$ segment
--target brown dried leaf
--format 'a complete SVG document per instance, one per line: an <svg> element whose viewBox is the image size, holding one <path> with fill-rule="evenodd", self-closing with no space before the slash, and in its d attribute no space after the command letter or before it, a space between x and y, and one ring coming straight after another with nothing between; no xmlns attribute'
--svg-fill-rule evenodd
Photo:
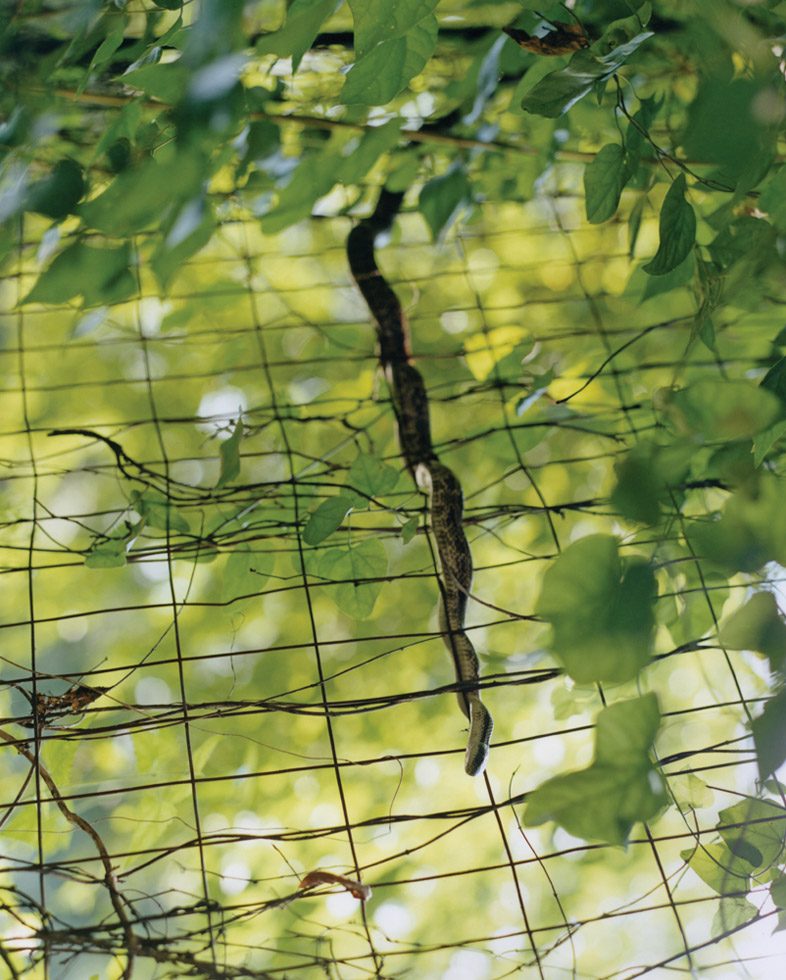
<svg viewBox="0 0 786 980"><path fill-rule="evenodd" d="M361 901L367 901L371 896L372 892L370 887L352 878L326 871L315 870L307 873L299 883L299 889L304 890L323 884L336 884L341 886L351 893L354 897Z"/></svg>
<svg viewBox="0 0 786 980"><path fill-rule="evenodd" d="M540 36L530 35L524 30L513 28L503 28L504 32L517 42L522 48L536 54L548 56L555 56L573 52L589 46L589 41L581 25L574 23L567 23L555 21L553 29Z"/></svg>

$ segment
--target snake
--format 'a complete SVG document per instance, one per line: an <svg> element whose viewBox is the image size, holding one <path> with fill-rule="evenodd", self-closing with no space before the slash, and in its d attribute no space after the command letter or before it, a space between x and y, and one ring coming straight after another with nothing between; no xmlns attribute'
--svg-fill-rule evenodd
<svg viewBox="0 0 786 980"><path fill-rule="evenodd" d="M465 614L472 584L473 570L471 551L463 527L463 491L459 479L449 467L439 460L432 443L428 395L422 375L413 362L408 321L396 293L384 277L377 264L375 246L379 237L391 230L405 193L382 188L372 214L356 223L347 237L347 257L352 276L364 299L375 322L380 367L385 375L396 420L401 457L419 489L427 495L429 502L429 517L440 565L439 631L443 641L453 660L458 705L470 724L464 769L471 777L483 773L489 756L493 720L479 693L479 660L473 645L465 630Z"/></svg>

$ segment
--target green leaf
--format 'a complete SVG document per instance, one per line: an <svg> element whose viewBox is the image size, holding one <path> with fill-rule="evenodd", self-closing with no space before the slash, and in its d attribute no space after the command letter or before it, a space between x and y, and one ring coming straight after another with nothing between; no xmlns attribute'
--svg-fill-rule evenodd
<svg viewBox="0 0 786 980"><path fill-rule="evenodd" d="M85 555L85 566L92 568L110 568L126 566L127 540L125 536L121 538L112 538L93 545Z"/></svg>
<svg viewBox="0 0 786 980"><path fill-rule="evenodd" d="M768 154L772 143L771 124L766 124L757 108L757 102L768 89L762 78L721 78L714 72L699 77L699 90L688 111L688 117L682 142L688 159L696 159L718 167L714 174L723 182L733 185L752 163ZM718 126L716 121L719 117L724 120L724 126Z"/></svg>
<svg viewBox="0 0 786 980"><path fill-rule="evenodd" d="M628 520L651 524L656 524L660 520L662 503L669 501L671 488L682 482L688 473L695 448L689 444L678 441L662 446L642 441L615 465L617 483L611 495L611 503L618 512Z"/></svg>
<svg viewBox="0 0 786 980"><path fill-rule="evenodd" d="M650 693L636 699L619 702L601 711L596 718L596 741L595 760L605 764L626 767L639 766L644 758L649 759L648 754L654 743L660 723L660 715L656 694Z"/></svg>
<svg viewBox="0 0 786 980"><path fill-rule="evenodd" d="M353 507L353 500L347 495L340 495L324 500L309 517L303 531L303 541L312 546L318 544L339 528L344 519Z"/></svg>
<svg viewBox="0 0 786 980"><path fill-rule="evenodd" d="M528 796L523 822L531 827L553 819L570 833L581 838L619 844L626 842L634 823L652 819L668 802L663 782L650 761L649 754L659 725L660 715L655 695L649 694L641 698L616 704L602 710L597 717L595 759L587 769L555 777L545 782Z"/></svg>
<svg viewBox="0 0 786 980"><path fill-rule="evenodd" d="M436 241L452 224L462 207L471 202L471 186L463 168L458 164L446 174L428 181L421 190L419 198L419 210L423 215L431 231L432 239Z"/></svg>
<svg viewBox="0 0 786 980"><path fill-rule="evenodd" d="M179 62L145 65L127 73L122 76L123 83L144 92L147 96L168 104L173 105L180 101L184 94L191 76L187 67Z"/></svg>
<svg viewBox="0 0 786 980"><path fill-rule="evenodd" d="M758 908L742 896L723 897L713 918L710 935L718 936L730 931L735 930L758 916Z"/></svg>
<svg viewBox="0 0 786 980"><path fill-rule="evenodd" d="M535 611L553 626L552 651L563 664L572 678L579 683L595 681L621 682L634 678L649 661L654 623L655 580L651 567L639 559L620 561L616 538L604 535L592 535L569 545L546 572Z"/></svg>
<svg viewBox="0 0 786 980"><path fill-rule="evenodd" d="M404 89L410 80L424 68L435 48L438 31L437 19L430 13L409 29L405 34L381 42L359 58L348 74L340 96L343 104L383 105L390 101Z"/></svg>
<svg viewBox="0 0 786 980"><path fill-rule="evenodd" d="M406 521L404 525L401 528L401 534L402 542L406 545L413 539L417 531L419 524L419 519L416 517L412 517Z"/></svg>
<svg viewBox="0 0 786 980"><path fill-rule="evenodd" d="M172 279L188 258L193 256L210 242L216 227L214 215L208 202L201 196L186 202L171 215L162 229L162 236L150 259L150 265L162 289L166 289Z"/></svg>
<svg viewBox="0 0 786 980"><path fill-rule="evenodd" d="M215 488L221 488L233 481L240 473L240 445L243 435L243 427L242 418L239 417L230 436L221 443L219 448L221 464L219 478Z"/></svg>
<svg viewBox="0 0 786 980"><path fill-rule="evenodd" d="M319 574L324 578L330 580L343 580L331 590L335 602L342 611L357 619L367 619L372 612L383 583L378 581L367 581L386 575L388 564L385 549L380 542L372 538L345 549L330 549L321 556L318 565Z"/></svg>
<svg viewBox="0 0 786 980"><path fill-rule="evenodd" d="M772 224L781 232L786 232L786 166L782 166L767 182L762 191L757 206L763 211L767 213Z"/></svg>
<svg viewBox="0 0 786 980"><path fill-rule="evenodd" d="M663 105L663 100L650 97L641 100L640 107L634 115L626 130L624 143L625 147L625 174L626 180L636 174L642 155L649 150L649 145L644 134L648 133L658 113Z"/></svg>
<svg viewBox="0 0 786 980"><path fill-rule="evenodd" d="M85 192L86 187L82 174L82 168L74 161L66 157L57 163L49 176L32 184L27 188L22 206L24 210L39 213L54 219L60 219L73 212L74 208Z"/></svg>
<svg viewBox="0 0 786 980"><path fill-rule="evenodd" d="M662 204L659 221L659 247L653 259L642 268L651 275L663 275L670 272L682 263L692 249L695 242L696 218L694 210L685 198L686 182L684 173L680 173L669 188Z"/></svg>
<svg viewBox="0 0 786 980"><path fill-rule="evenodd" d="M782 874L772 882L770 886L770 897L774 905L780 909L786 909L786 874Z"/></svg>
<svg viewBox="0 0 786 980"><path fill-rule="evenodd" d="M783 506L783 485L781 480L763 472L753 485L746 484L730 497L719 520L696 521L688 528L688 537L698 556L714 561L731 571L754 571L770 559L786 564L786 510Z"/></svg>
<svg viewBox="0 0 786 980"><path fill-rule="evenodd" d="M62 303L81 294L86 306L116 303L134 294L136 290L136 280L130 269L131 254L129 245L123 245L117 248L94 248L81 242L76 242L60 253L42 273L23 303Z"/></svg>
<svg viewBox="0 0 786 980"><path fill-rule="evenodd" d="M86 224L107 234L124 238L157 223L174 202L197 195L201 188L205 163L197 153L183 151L168 161L160 163L151 159L138 168L129 168L118 174L102 194L79 207L78 211Z"/></svg>
<svg viewBox="0 0 786 980"><path fill-rule="evenodd" d="M316 201L330 191L336 181L342 162L340 155L333 150L305 157L297 168L286 186L280 191L276 205L261 219L262 230L267 234L275 234L309 216Z"/></svg>
<svg viewBox="0 0 786 980"><path fill-rule="evenodd" d="M127 554L144 526L145 521L141 520L133 525L127 527L125 532L95 541L85 555L85 566L92 568L109 568L122 567L127 564Z"/></svg>
<svg viewBox="0 0 786 980"><path fill-rule="evenodd" d="M782 357L774 364L768 370L761 382L761 386L773 392L782 402L786 403L786 357Z"/></svg>
<svg viewBox="0 0 786 980"><path fill-rule="evenodd" d="M642 301L670 292L691 283L694 278L696 261L692 250L683 262L670 272L660 276L645 276L645 286L642 296Z"/></svg>
<svg viewBox="0 0 786 980"><path fill-rule="evenodd" d="M345 155L342 163L338 169L337 179L345 184L355 184L362 180L380 156L399 143L402 120L396 117L379 126L372 127L365 132L358 145L352 146L349 153Z"/></svg>
<svg viewBox="0 0 786 980"><path fill-rule="evenodd" d="M352 12L354 24L355 50L359 60L374 47L386 41L406 35L414 24L430 17L437 6L438 0L396 0L395 4L387 0L349 0L349 6Z"/></svg>
<svg viewBox="0 0 786 980"><path fill-rule="evenodd" d="M780 861L786 841L786 809L772 802L755 798L747 798L719 812L718 817L718 829L723 839L733 853L748 860L755 869L768 869Z"/></svg>
<svg viewBox="0 0 786 980"><path fill-rule="evenodd" d="M390 492L398 484L399 475L396 469L374 456L361 453L351 465L347 478L347 485L349 489L357 491L367 497L374 497ZM360 505L364 506L368 502L363 500Z"/></svg>
<svg viewBox="0 0 786 980"><path fill-rule="evenodd" d="M722 645L733 650L752 650L768 656L772 669L778 669L782 666L786 653L786 625L781 617L775 597L770 592L759 592L752 597L745 606L735 612L721 629L719 636Z"/></svg>
<svg viewBox="0 0 786 980"><path fill-rule="evenodd" d="M689 866L709 887L720 895L738 892L747 892L750 887L750 876L755 869L748 861L732 852L725 842L719 841L681 852L681 856Z"/></svg>
<svg viewBox="0 0 786 980"><path fill-rule="evenodd" d="M587 219L590 223L598 223L608 220L616 213L624 183L624 175L625 153L622 146L616 143L610 143L601 148L592 161L585 167L584 178L585 203Z"/></svg>
<svg viewBox="0 0 786 980"><path fill-rule="evenodd" d="M285 24L277 31L262 36L256 43L257 54L274 54L280 57L292 57L292 74L296 72L306 51L311 47L324 21L334 13L340 0L294 0L288 7Z"/></svg>
<svg viewBox="0 0 786 980"><path fill-rule="evenodd" d="M703 378L684 389L656 392L656 403L670 423L678 433L709 443L748 439L768 428L782 411L779 401L770 391L746 381L729 381Z"/></svg>
<svg viewBox="0 0 786 980"><path fill-rule="evenodd" d="M166 497L148 489L143 493L137 490L133 490L130 497L131 505L149 527L161 530L179 531L186 533L191 529L187 520Z"/></svg>
<svg viewBox="0 0 786 980"><path fill-rule="evenodd" d="M258 593L275 569L275 554L270 552L258 552L242 549L233 551L227 558L221 580L221 592L222 602L228 602L240 596Z"/></svg>
<svg viewBox="0 0 786 980"><path fill-rule="evenodd" d="M786 691L781 691L765 705L764 712L752 721L751 726L757 758L759 777L764 779L776 771L786 759Z"/></svg>
<svg viewBox="0 0 786 980"><path fill-rule="evenodd" d="M755 466L759 467L769 454L771 450L775 447L786 434L786 420L783 420L760 433L754 438L753 445L753 457Z"/></svg>
<svg viewBox="0 0 786 980"><path fill-rule="evenodd" d="M108 32L92 57L85 82L89 79L91 72L101 68L112 61L112 57L121 45L124 39L124 34L126 27L126 20L122 17L118 17Z"/></svg>

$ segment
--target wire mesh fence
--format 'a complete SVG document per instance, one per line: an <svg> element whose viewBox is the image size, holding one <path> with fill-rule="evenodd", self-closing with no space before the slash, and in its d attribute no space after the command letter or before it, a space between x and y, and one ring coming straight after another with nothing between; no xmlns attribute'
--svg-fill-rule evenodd
<svg viewBox="0 0 786 980"><path fill-rule="evenodd" d="M684 515L711 513L722 497L717 485L692 485L664 531L640 530L620 519L610 499L617 461L658 426L657 389L706 377L748 377L764 370L778 298L762 310L728 312L714 353L686 338L695 307L687 291L647 297L630 273L625 224L585 227L576 166L563 162L530 204L483 208L438 248L427 242L420 217L405 212L381 260L410 317L414 353L428 389L435 445L463 483L466 527L476 569L467 627L481 656L484 698L496 719L489 770L475 781L461 771L466 734L437 620L438 568L427 504L401 463L389 393L379 373L370 316L348 275L344 246L352 217L324 217L269 238L230 200L218 233L162 297L145 264L145 237L139 236L136 298L98 311L20 305L50 244L27 218L5 290L0 466L3 478L2 561L2 958L9 976L120 976L132 955L134 976L226 976L623 977L695 970L714 976L776 976L783 949L765 883L782 852L784 806L754 799L756 764L747 724L768 695L767 673L753 654L724 650L715 633L725 603L739 604L753 577L723 577L683 553ZM545 650L548 627L534 612L544 570L568 543L598 531L620 535L624 554L644 554L657 564L656 656L644 680L606 689L572 684ZM520 817L527 794L547 777L591 761L593 720L605 701L655 690L665 719L656 750L674 804L652 824L638 824L626 848L584 842L551 825L524 827ZM313 547L302 532L317 505L347 489L359 456L397 471L390 490L358 500L335 534ZM723 864L715 848L729 837L763 855L759 878ZM739 877L739 888L712 889L712 873ZM239 471L228 473L229 443L238 448ZM768 565L767 584L780 589L780 568ZM370 899L335 876L372 887Z"/></svg>

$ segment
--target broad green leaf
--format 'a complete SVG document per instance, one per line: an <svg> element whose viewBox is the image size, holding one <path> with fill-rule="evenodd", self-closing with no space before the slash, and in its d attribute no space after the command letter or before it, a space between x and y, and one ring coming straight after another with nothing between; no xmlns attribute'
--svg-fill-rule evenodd
<svg viewBox="0 0 786 980"><path fill-rule="evenodd" d="M354 24L355 49L358 60L375 46L392 39L404 36L416 24L432 15L437 5L438 0L396 0L395 4L387 0L349 0L349 6L352 12Z"/></svg>
<svg viewBox="0 0 786 980"><path fill-rule="evenodd" d="M346 516L353 507L353 499L348 495L337 495L322 502L319 506L309 517L304 527L303 534L303 540L310 545L318 544L339 528Z"/></svg>
<svg viewBox="0 0 786 980"><path fill-rule="evenodd" d="M684 173L680 173L669 188L662 204L659 221L659 247L653 259L642 268L651 275L663 275L670 272L682 263L694 246L696 229L696 216L692 207L685 198L686 182Z"/></svg>
<svg viewBox="0 0 786 980"><path fill-rule="evenodd" d="M375 497L389 492L398 484L399 475L397 470L376 457L369 454L361 453L351 465L347 478L347 486L352 490L358 491L368 497Z"/></svg>
<svg viewBox="0 0 786 980"><path fill-rule="evenodd" d="M173 202L198 195L204 175L204 161L197 153L181 152L167 162L148 161L138 168L130 168L118 174L102 194L79 207L78 211L86 225L113 236L126 237L158 222Z"/></svg>
<svg viewBox="0 0 786 980"><path fill-rule="evenodd" d="M122 75L122 83L140 90L150 97L171 105L177 103L183 96L191 76L187 67L179 62L146 65Z"/></svg>
<svg viewBox="0 0 786 980"><path fill-rule="evenodd" d="M585 203L587 219L590 223L600 223L612 217L616 212L624 184L624 175L625 153L622 146L616 143L610 143L601 148L592 161L585 167L584 176Z"/></svg>
<svg viewBox="0 0 786 980"><path fill-rule="evenodd" d="M642 296L642 300L647 300L691 284L695 277L695 271L696 263L695 254L692 250L685 259L672 271L661 276L649 276L644 274L645 286Z"/></svg>
<svg viewBox="0 0 786 980"><path fill-rule="evenodd" d="M786 435L786 420L779 422L760 433L754 438L753 445L753 458L755 467L759 467L767 457L771 451Z"/></svg>
<svg viewBox="0 0 786 980"><path fill-rule="evenodd" d="M318 565L319 575L328 580L343 580L330 591L339 609L356 619L367 619L372 612L383 583L373 580L386 576L388 564L385 549L377 539L367 539L347 549L330 549L321 556Z"/></svg>
<svg viewBox="0 0 786 980"><path fill-rule="evenodd" d="M66 157L57 163L49 176L32 184L27 188L22 206L24 210L35 212L54 219L60 219L71 213L85 191L86 187L82 174L82 168L74 161Z"/></svg>
<svg viewBox="0 0 786 980"><path fill-rule="evenodd" d="M305 157L297 168L286 186L280 191L276 205L261 218L261 229L267 234L275 234L290 226L310 216L313 207L317 200L329 192L336 181L342 162L341 156L335 150Z"/></svg>
<svg viewBox="0 0 786 980"><path fill-rule="evenodd" d="M292 57L292 72L296 72L305 53L312 45L324 21L334 13L341 0L294 0L288 7L284 25L277 31L262 36L256 43L257 54L274 54L280 57Z"/></svg>
<svg viewBox="0 0 786 980"><path fill-rule="evenodd" d="M695 873L712 889L721 895L737 892L747 892L750 887L750 876L756 868L748 861L732 852L725 842L719 841L681 852L681 856Z"/></svg>
<svg viewBox="0 0 786 980"><path fill-rule="evenodd" d="M767 155L773 142L769 127L755 107L766 90L761 78L740 77L736 78L721 78L715 73L708 74L699 78L699 91L690 106L682 143L688 158L717 165L716 178L731 185L736 184L738 177L755 161ZM723 127L716 124L718 117L724 120Z"/></svg>
<svg viewBox="0 0 786 980"><path fill-rule="evenodd" d="M783 357L770 367L761 382L761 386L773 392L782 402L786 403L786 357Z"/></svg>
<svg viewBox="0 0 786 980"><path fill-rule="evenodd" d="M781 860L786 844L786 809L772 802L749 797L719 812L718 819L718 829L723 839L733 853L748 860L756 870L768 869Z"/></svg>
<svg viewBox="0 0 786 980"><path fill-rule="evenodd" d="M94 152L90 159L96 160L102 153L107 152L110 147L119 140L133 141L136 135L142 119L143 112L142 107L138 101L133 101L124 106L116 115L113 120L104 131L96 143Z"/></svg>
<svg viewBox="0 0 786 980"><path fill-rule="evenodd" d="M713 918L710 934L715 937L737 929L757 916L758 912L757 907L745 898L738 896L722 898Z"/></svg>
<svg viewBox="0 0 786 980"><path fill-rule="evenodd" d="M240 445L243 435L243 427L242 418L238 418L230 437L224 440L219 446L221 464L219 477L216 487L221 488L232 482L240 473Z"/></svg>
<svg viewBox="0 0 786 980"><path fill-rule="evenodd" d="M605 81L617 72L627 60L654 33L641 29L648 20L651 12L650 4L645 4L640 10L638 16L633 16L611 23L599 40L594 43L589 50L581 49L574 54L566 67L550 73L546 76L526 94L521 104L526 111L553 118L567 111L577 102L591 92L596 85Z"/></svg>
<svg viewBox="0 0 786 980"><path fill-rule="evenodd" d="M546 572L535 611L553 626L553 638L550 649L563 664L572 678L579 683L595 681L621 682L634 678L649 661L654 623L655 580L651 567L638 558L621 562L616 539L606 535L591 535L566 548Z"/></svg>
<svg viewBox="0 0 786 980"><path fill-rule="evenodd" d="M705 783L691 773L669 777L669 788L678 806L682 812L706 808L712 805L714 798L714 794Z"/></svg>
<svg viewBox="0 0 786 980"><path fill-rule="evenodd" d="M786 874L782 874L772 882L770 886L770 896L773 903L778 909L786 909Z"/></svg>
<svg viewBox="0 0 786 980"><path fill-rule="evenodd" d="M419 519L416 517L411 517L401 528L401 537L404 544L406 545L412 540L416 533L419 525Z"/></svg>
<svg viewBox="0 0 786 980"><path fill-rule="evenodd" d="M186 533L191 529L187 520L166 497L151 490L141 491L133 490L130 496L131 505L149 527L161 530L179 531Z"/></svg>
<svg viewBox="0 0 786 980"><path fill-rule="evenodd" d="M359 59L348 74L339 98L344 104L385 105L404 89L410 80L424 68L435 48L438 30L437 19L430 14L411 27L405 34L379 43Z"/></svg>
<svg viewBox="0 0 786 980"><path fill-rule="evenodd" d="M762 713L752 721L751 726L758 764L759 777L763 779L775 772L786 759L786 691L782 691L768 701Z"/></svg>
<svg viewBox="0 0 786 980"><path fill-rule="evenodd" d="M611 504L622 516L632 521L654 524L660 520L662 505L670 501L670 490L682 481L688 473L695 447L681 441L661 446L643 441L637 445L615 465L617 483L611 495Z"/></svg>
<svg viewBox="0 0 786 980"><path fill-rule="evenodd" d="M780 400L768 390L746 381L727 381L719 379L701 379L683 389L662 391L655 394L657 406L680 435L691 436L710 443L749 439L768 428L781 412Z"/></svg>
<svg viewBox="0 0 786 980"><path fill-rule="evenodd" d="M771 222L779 231L786 232L786 166L782 166L767 182L758 201L758 207L768 215Z"/></svg>
<svg viewBox="0 0 786 980"><path fill-rule="evenodd" d="M601 711L596 718L596 738L595 761L609 766L634 767L641 765L643 759L649 759L648 754L654 743L660 723L660 714L656 696L651 693L633 700L619 702Z"/></svg>
<svg viewBox="0 0 786 980"><path fill-rule="evenodd" d="M688 536L698 556L710 559L731 570L753 571L771 559L786 564L786 510L783 506L783 483L771 474L762 473L753 485L744 485L729 498L719 520L695 521L688 530Z"/></svg>
<svg viewBox="0 0 786 980"><path fill-rule="evenodd" d="M135 278L130 269L131 253L128 244L115 248L95 248L77 241L60 253L42 273L23 303L62 303L81 294L86 306L91 306L120 302L133 294L137 287Z"/></svg>
<svg viewBox="0 0 786 980"><path fill-rule="evenodd" d="M625 164L624 171L626 180L636 174L642 156L647 154L649 146L644 134L649 131L658 113L663 105L663 100L650 97L641 100L640 107L633 116L626 130L624 143L625 153Z"/></svg>
<svg viewBox="0 0 786 980"><path fill-rule="evenodd" d="M471 201L472 195L471 186L464 169L457 165L445 175L431 179L422 187L419 198L419 209L428 224L433 240L437 240L443 232L447 230L453 222L461 209Z"/></svg>
<svg viewBox="0 0 786 980"><path fill-rule="evenodd" d="M111 28L107 33L91 59L89 72L86 77L89 78L91 72L111 62L112 57L121 45L124 39L124 33L127 25L124 17L118 17Z"/></svg>
<svg viewBox="0 0 786 980"><path fill-rule="evenodd" d="M595 760L586 770L558 776L546 781L528 796L523 822L529 826L539 825L547 820L554 820L572 835L621 845L626 841L634 823L651 819L666 805L667 798L663 781L651 763L649 755L659 723L660 715L655 696L650 694L636 700L618 703L602 710L597 719Z"/></svg>
<svg viewBox="0 0 786 980"><path fill-rule="evenodd" d="M178 210L173 213L162 230L162 236L150 259L150 265L162 289L166 289L177 272L189 258L201 250L211 239L216 227L214 215L208 202L201 196L184 203Z"/></svg>
<svg viewBox="0 0 786 980"><path fill-rule="evenodd" d="M357 146L352 147L350 152L345 156L337 172L337 179L345 184L355 184L362 180L380 156L397 145L399 141L402 122L400 118L396 117L379 126L369 128L365 133Z"/></svg>
<svg viewBox="0 0 786 980"><path fill-rule="evenodd" d="M221 591L222 601L226 603L240 596L253 594L259 592L272 573L275 566L275 554L271 552L259 552L243 549L234 551L228 556L221 579Z"/></svg>
<svg viewBox="0 0 786 980"><path fill-rule="evenodd" d="M144 526L145 521L141 520L133 525L127 527L126 531L101 540L97 540L86 553L85 560L85 566L93 568L108 568L121 567L127 564L127 554Z"/></svg>
<svg viewBox="0 0 786 980"><path fill-rule="evenodd" d="M108 568L121 567L127 564L126 554L127 550L127 537L118 538L112 538L93 545L85 556L85 566L92 568Z"/></svg>
<svg viewBox="0 0 786 980"><path fill-rule="evenodd" d="M753 650L767 656L773 669L777 669L781 667L786 656L786 626L780 614L777 603L771 592L759 592L752 597L745 606L735 612L720 630L720 641L723 646L737 650Z"/></svg>

